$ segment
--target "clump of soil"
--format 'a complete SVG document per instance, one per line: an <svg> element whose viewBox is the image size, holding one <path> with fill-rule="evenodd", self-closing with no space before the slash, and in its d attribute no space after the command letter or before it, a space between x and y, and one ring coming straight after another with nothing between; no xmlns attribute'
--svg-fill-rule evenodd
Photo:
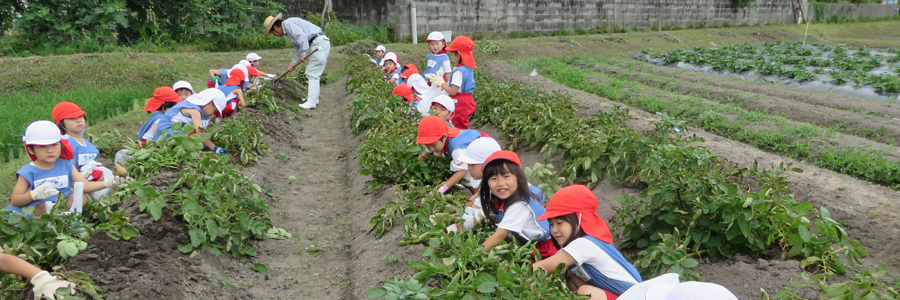
<svg viewBox="0 0 900 300"><path fill-rule="evenodd" d="M370 39L366 39L358 41L346 45L337 52L344 54L352 56L361 55L365 54L372 53L373 49L380 44Z"/></svg>
<svg viewBox="0 0 900 300"><path fill-rule="evenodd" d="M237 293L214 279L219 268L209 263L217 264L218 260L208 252L202 252L192 258L180 252L177 246L190 243L186 227L181 220L172 216L165 211L159 221L154 221L150 215L140 211L137 196L121 204L132 225L142 234L127 241L114 240L107 235L99 232L94 234L87 242L89 247L65 263L66 269L86 272L103 291L103 295L111 299L178 299L201 298L214 299L225 296L249 298L249 295ZM163 170L160 174L151 179L154 187L165 189L171 181L177 180L178 172L174 170Z"/></svg>
<svg viewBox="0 0 900 300"><path fill-rule="evenodd" d="M274 92L274 96L279 99L287 101L301 101L305 96L307 92L305 87L304 87L296 81L289 78L285 77L280 79L275 83L272 84L272 88Z"/></svg>

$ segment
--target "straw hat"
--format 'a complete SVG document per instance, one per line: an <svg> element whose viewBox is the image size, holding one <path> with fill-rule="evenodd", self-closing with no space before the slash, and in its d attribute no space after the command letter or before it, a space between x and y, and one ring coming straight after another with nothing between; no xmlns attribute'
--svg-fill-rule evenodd
<svg viewBox="0 0 900 300"><path fill-rule="evenodd" d="M269 16L265 19L264 24L265 30L264 35L267 39L268 38L270 34L270 32L276 20L281 20L283 16L282 17L282 13L279 13L277 16L273 17L274 16Z"/></svg>

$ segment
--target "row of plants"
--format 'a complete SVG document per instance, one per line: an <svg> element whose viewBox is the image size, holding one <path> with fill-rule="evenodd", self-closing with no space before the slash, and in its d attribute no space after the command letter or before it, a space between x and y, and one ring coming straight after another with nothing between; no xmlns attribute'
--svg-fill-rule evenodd
<svg viewBox="0 0 900 300"><path fill-rule="evenodd" d="M792 158L806 160L818 166L896 189L900 189L900 163L887 159L885 153L888 149L877 150L862 146L823 146L813 150L812 145L817 144L829 145L834 131L808 124L795 122L763 112L750 111L733 105L722 104L712 105L702 98L688 95L672 95L637 82L621 79L607 74L571 65L581 59L576 57L559 60L544 58L531 60L527 63L542 71L545 76L569 87L582 90L647 111L662 112L680 119L690 120L689 124L699 127L707 131L739 141Z"/></svg>
<svg viewBox="0 0 900 300"><path fill-rule="evenodd" d="M797 106L792 106L772 112L773 104L758 100L761 95L733 89L722 89L716 86L711 86L706 82L691 82L668 76L661 76L652 73L637 71L634 64L627 60L618 60L587 58L581 58L570 63L575 66L586 68L605 73L609 76L624 80L636 81L657 89L669 92L696 96L720 103L737 105L750 111L765 112L774 115L780 115L798 121L808 122L836 132L857 136L882 143L889 144L895 142L899 135L889 128L881 126L873 128L869 125L852 123L859 120L860 116L855 116L853 120L843 117L828 116L827 121L821 112L811 111L804 115L791 117L792 114L802 110ZM863 114L867 114L871 121L876 118L893 118L890 114L876 116L874 112L857 112Z"/></svg>
<svg viewBox="0 0 900 300"><path fill-rule="evenodd" d="M531 257L535 250L533 245L502 244L485 253L481 244L490 234L489 228L481 228L460 234L446 235L442 230L453 222L453 215L461 215L464 194L452 191L446 194L432 193L435 185L449 177L448 162L442 157L429 158L429 162L420 162L415 158L425 149L415 144L416 126L421 117L415 109L397 97L389 97L392 88L381 79L381 72L365 59L354 59L346 62L345 69L354 70L347 84L347 90L355 94L350 107L350 129L365 136L358 157L362 167L361 174L373 176L366 193L390 183L398 193L398 199L385 205L369 222L377 238L394 226L401 226L404 233L399 245L424 244L428 247L423 253L423 259L407 265L418 272L409 280L389 280L384 285L372 288L368 293L369 298L404 299L482 299L505 298L534 299L584 299L567 291L564 281L557 277L551 278L531 271Z"/></svg>
<svg viewBox="0 0 900 300"><path fill-rule="evenodd" d="M758 253L772 249L782 250L785 256L805 259L822 273L844 273L848 262L854 262L866 255L858 243L849 240L840 225L829 217L827 209L813 209L810 203L797 203L786 187L782 170L743 170L723 161L702 148L689 145L696 140L670 135L674 128L686 129L683 123L663 114L654 131L641 134L623 126L628 112L617 108L591 116L581 116L567 95L541 92L521 84L500 84L478 72L476 96L479 104L473 128L489 123L502 132L513 149L525 147L539 148L546 158L562 153L565 163L561 177L545 170L527 169L528 174L540 174L545 187L576 183L593 184L606 177L615 182L647 186L640 199L628 198L618 199L623 205L611 222L623 234L619 239L623 247L638 249L630 258L647 278L667 271L682 274L684 280L700 278L691 268L699 263L697 258L703 256L718 260L740 253ZM426 244L425 261L410 263L409 267L420 271L409 281L392 280L370 291L370 297L386 296L391 299L416 296L451 299L467 296L474 298L520 297L533 289L509 290L523 283L536 284L538 288L559 288L560 297L571 294L562 287L561 278L531 273L529 261L512 257L505 261L486 260L480 246L492 224L461 234L443 233L453 214L461 214L463 194L439 195L429 194L433 186L401 184L396 186L401 198L386 205L369 223L378 234L402 222L404 238L399 245ZM374 109L358 102L367 101L379 102L387 98L376 72L358 71L350 74L352 81L372 81L372 85L348 84L348 90L357 95L351 107L351 129L364 123L369 130L359 155L364 156L372 136L388 134L377 130L382 126L389 128L411 121L403 118L404 105L391 109L390 103L375 106L385 109ZM474 280L466 289L458 285L473 268L494 279L503 277L495 265L525 265L517 279L487 285L504 289L479 289L485 281ZM533 252L531 245L517 245L504 244L503 254ZM361 62L350 62L346 67L351 70L366 69ZM534 283L533 276L543 277L544 284ZM392 150L395 155L402 156L404 150ZM434 288L422 287L427 280ZM390 179L372 179L388 183ZM370 163L360 158L361 164Z"/></svg>
<svg viewBox="0 0 900 300"><path fill-rule="evenodd" d="M707 48L697 47L692 50L679 49L663 54L655 54L648 50L641 52L653 58L661 58L667 64L686 62L702 66L710 66L717 70L724 70L735 73L754 71L762 76L777 75L807 81L819 80L819 75L830 75L832 84L845 85L851 79L858 85L871 85L880 92L900 92L900 79L894 75L899 74L900 68L892 69L897 74L869 74L873 69L885 66L896 66L900 59L900 49L890 48L887 55L876 54L866 46L851 48L844 45L833 47L822 44L803 45L801 41L789 42L766 42L760 46L749 44L736 44L726 45L720 48ZM853 54L848 53L852 50Z"/></svg>
<svg viewBox="0 0 900 300"><path fill-rule="evenodd" d="M123 203L136 198L141 209L157 220L167 216L183 220L191 243L179 246L179 250L196 255L198 251L206 250L217 255L228 252L234 256L257 255L251 244L253 240L272 238L280 239L291 238L291 234L273 226L269 218L270 213L259 186L253 183L253 178L244 175L230 162L231 156L221 156L202 149L201 140L211 137L218 144L232 149L232 154L245 164L269 151L261 141L260 122L247 115L215 124L209 134L172 137L163 142L151 143L140 149L129 146L131 157L124 166L129 172L130 181L121 186L116 193L88 203L83 215L72 214L60 215L65 206L55 205L52 212L30 220L18 214L7 215L9 211L1 210L0 243L7 253L15 255L44 269L50 270L77 284L77 289L93 299L102 299L102 291L85 273L65 270L61 266L64 261L86 249L88 238L101 231L116 240L128 240L140 234L128 221ZM1 299L19 299L26 287L25 279L4 273L0 279ZM107 139L118 139L121 143L103 143L101 149L105 156L119 149L110 145L136 145L133 141L119 134L110 133L101 137ZM248 99L254 107L270 106L275 99L265 100L264 94L249 94ZM178 173L178 179L163 186L153 177L163 171ZM189 124L184 130L193 130Z"/></svg>

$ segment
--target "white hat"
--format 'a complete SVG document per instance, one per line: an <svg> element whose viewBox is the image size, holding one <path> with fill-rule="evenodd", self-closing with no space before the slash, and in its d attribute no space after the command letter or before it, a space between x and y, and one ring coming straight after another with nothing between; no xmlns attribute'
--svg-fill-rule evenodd
<svg viewBox="0 0 900 300"><path fill-rule="evenodd" d="M381 45L379 45L373 50L376 51L380 51L387 52L385 46Z"/></svg>
<svg viewBox="0 0 900 300"><path fill-rule="evenodd" d="M214 88L208 88L187 98L185 101L200 106L209 104L212 101L216 108L220 114L226 106L227 102L225 95L221 90Z"/></svg>
<svg viewBox="0 0 900 300"><path fill-rule="evenodd" d="M399 65L398 59L395 53L391 52L389 52L385 54L385 55L382 59L379 65L382 66L384 65L384 62L390 60Z"/></svg>
<svg viewBox="0 0 900 300"><path fill-rule="evenodd" d="M419 96L421 98L428 89L429 88L424 78L419 74L412 74L407 78L406 82L409 86L413 88Z"/></svg>
<svg viewBox="0 0 900 300"><path fill-rule="evenodd" d="M724 287L720 285L712 283L688 281L690 282L679 283L677 273L667 273L634 285L618 297L621 300L737 300L738 298Z"/></svg>
<svg viewBox="0 0 900 300"><path fill-rule="evenodd" d="M175 83L172 88L176 91L179 89L185 88L190 90L193 93L191 94L195 93L194 89L193 89L191 84L189 82L185 81L182 80Z"/></svg>
<svg viewBox="0 0 900 300"><path fill-rule="evenodd" d="M435 41L444 41L446 42L444 37L442 33L437 31L433 31L435 32L431 32L427 37L426 42Z"/></svg>
<svg viewBox="0 0 900 300"><path fill-rule="evenodd" d="M246 66L241 64L237 64L232 67L232 68L228 70L229 75L224 75L230 77L230 75L231 71L235 69L239 69L243 72L244 76L244 80L246 80L249 78L249 74L248 70Z"/></svg>
<svg viewBox="0 0 900 300"><path fill-rule="evenodd" d="M51 145L59 142L62 138L59 127L51 121L42 120L40 121L36 121L30 124L26 127L25 134L22 138L26 146L27 145Z"/></svg>
<svg viewBox="0 0 900 300"><path fill-rule="evenodd" d="M256 53L250 53L246 56L246 60L251 62L253 61L257 61L263 59Z"/></svg>
<svg viewBox="0 0 900 300"><path fill-rule="evenodd" d="M439 95L432 99L432 104L437 103L443 106L452 113L453 112L455 111L455 105L454 100L447 95Z"/></svg>
<svg viewBox="0 0 900 300"><path fill-rule="evenodd" d="M483 164L488 157L495 152L501 150L501 147L495 139L487 137L481 137L471 142L465 150L465 154L457 159L461 162L472 165Z"/></svg>
<svg viewBox="0 0 900 300"><path fill-rule="evenodd" d="M246 66L251 66L251 63L247 60L242 60L237 64L241 65Z"/></svg>
<svg viewBox="0 0 900 300"><path fill-rule="evenodd" d="M422 96L421 99L417 105L416 108L420 113L423 117L429 115L432 102L439 96L446 96L449 94L439 87L435 85L428 88ZM448 106L447 109L453 111Z"/></svg>

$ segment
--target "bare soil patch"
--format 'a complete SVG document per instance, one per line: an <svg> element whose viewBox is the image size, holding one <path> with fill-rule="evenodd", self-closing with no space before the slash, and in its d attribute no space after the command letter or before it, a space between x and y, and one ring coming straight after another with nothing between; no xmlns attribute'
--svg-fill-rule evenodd
<svg viewBox="0 0 900 300"><path fill-rule="evenodd" d="M832 212L832 216L846 226L851 238L859 240L871 257L866 260L866 265L888 264L890 278L900 278L900 262L895 255L900 249L900 218L895 214L883 213L900 198L900 194L886 187L875 185L813 166L802 162L765 152L742 143L696 129L692 129L682 134L699 136L705 140L696 145L705 147L721 158L743 167L751 167L755 161L765 168L773 168L782 163L790 164L804 172L790 172L786 174L791 183L789 187L799 202L812 202L816 207L825 206ZM762 271L752 264L757 258L738 258L715 262L704 260L696 269L705 280L721 284L729 288L741 299L757 299L761 296L760 287L770 292L782 289L790 278L800 279L799 261L793 260L781 261L777 258L763 257L769 268ZM584 105L619 106L627 109L635 119L625 123L638 131L650 129L649 121L657 120L655 115L582 91L569 88L540 76L532 77L526 73L514 72L507 62L495 61L487 64L483 69L489 75L501 81L520 82L547 92L558 91L573 95L572 100ZM778 261L774 269L772 260ZM619 205L614 201L609 205Z"/></svg>

